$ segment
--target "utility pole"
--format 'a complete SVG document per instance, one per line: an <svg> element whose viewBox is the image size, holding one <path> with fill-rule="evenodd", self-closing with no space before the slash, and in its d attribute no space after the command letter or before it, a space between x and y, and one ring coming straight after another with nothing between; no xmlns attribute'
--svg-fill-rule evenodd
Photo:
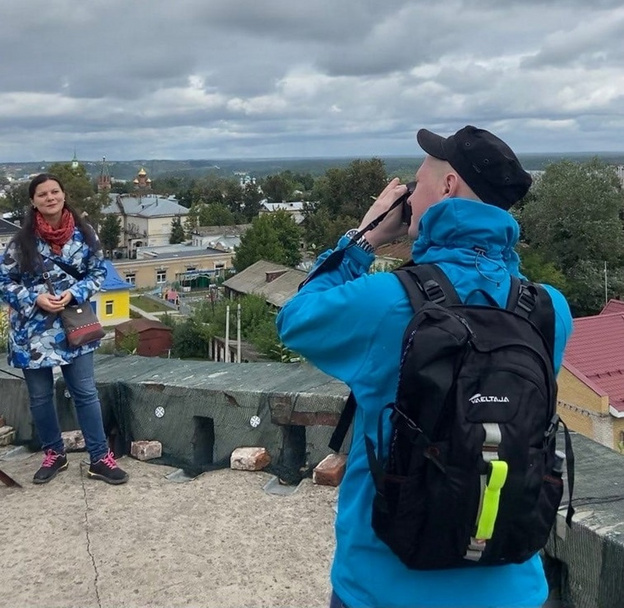
<svg viewBox="0 0 624 608"><path fill-rule="evenodd" d="M608 298L607 285L608 287L607 278L607 263L605 260L604 267L604 279L605 299L605 306L606 306L608 302Z"/></svg>
<svg viewBox="0 0 624 608"><path fill-rule="evenodd" d="M229 349L229 336L230 314L230 307L228 304L226 307L226 320L225 343L225 355L224 362L230 362Z"/></svg>
<svg viewBox="0 0 624 608"><path fill-rule="evenodd" d="M237 363L241 363L241 305L242 304L238 303L237 310Z"/></svg>

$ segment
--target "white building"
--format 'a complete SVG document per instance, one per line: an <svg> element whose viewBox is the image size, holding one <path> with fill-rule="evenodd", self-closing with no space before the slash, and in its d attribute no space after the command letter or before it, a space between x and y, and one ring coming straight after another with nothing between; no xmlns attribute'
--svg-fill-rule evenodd
<svg viewBox="0 0 624 608"><path fill-rule="evenodd" d="M184 225L184 218L190 212L187 208L179 204L174 196L164 197L154 194L110 194L110 204L101 211L105 215L116 215L119 219L121 226L120 248L126 249L129 257L133 257L138 247L145 246L149 247L169 244L172 228L172 220L177 217Z"/></svg>

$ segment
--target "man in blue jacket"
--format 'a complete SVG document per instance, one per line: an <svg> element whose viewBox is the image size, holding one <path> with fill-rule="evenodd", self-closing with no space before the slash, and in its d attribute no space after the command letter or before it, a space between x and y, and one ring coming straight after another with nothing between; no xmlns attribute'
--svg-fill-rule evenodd
<svg viewBox="0 0 624 608"><path fill-rule="evenodd" d="M383 272L368 274L376 248L407 233L413 238L412 257L415 263L435 263L445 272L462 300L472 304L488 304L480 289L504 307L510 290L510 276L519 276L519 259L514 249L519 237L519 226L507 210L526 195L532 181L511 149L501 140L488 131L468 125L446 139L421 128L416 138L427 155L416 174L417 185L408 200L413 214L408 228L401 223L401 207L394 208L378 226L350 246L351 237L389 208L407 189L397 178L392 180L369 209L357 230L350 231L338 241L337 249L346 249L338 267L313 277L282 309L276 321L282 342L324 371L348 384L358 403L345 476L341 483L336 524L336 548L331 575L333 590L330 607L364 608L389 607L483 608L538 607L547 599L547 585L539 554L521 564L426 571L408 569L375 534L371 526L371 509L375 490L366 455L364 436L375 439L380 410L395 399L403 333L413 314L407 295L395 275ZM573 325L566 299L554 288L546 286L555 310L555 371L559 370L565 346ZM327 258L329 251L320 256L317 266ZM387 440L390 427L384 429Z"/></svg>

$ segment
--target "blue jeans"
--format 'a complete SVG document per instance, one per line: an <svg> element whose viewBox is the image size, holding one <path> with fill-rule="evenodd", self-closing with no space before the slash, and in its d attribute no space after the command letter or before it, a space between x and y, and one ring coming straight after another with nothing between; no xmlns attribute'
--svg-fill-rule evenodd
<svg viewBox="0 0 624 608"><path fill-rule="evenodd" d="M329 608L348 608L340 599L335 593L332 589L332 594L330 598L330 603Z"/></svg>
<svg viewBox="0 0 624 608"><path fill-rule="evenodd" d="M108 453L108 445L104 430L100 403L95 383L93 357L93 353L88 353L75 358L72 363L60 367L67 386L75 405L78 421L84 437L86 448L90 456L91 462L96 462ZM58 453L65 453L54 399L53 371L51 367L32 369L22 369L29 393L31 415L44 450L53 450Z"/></svg>

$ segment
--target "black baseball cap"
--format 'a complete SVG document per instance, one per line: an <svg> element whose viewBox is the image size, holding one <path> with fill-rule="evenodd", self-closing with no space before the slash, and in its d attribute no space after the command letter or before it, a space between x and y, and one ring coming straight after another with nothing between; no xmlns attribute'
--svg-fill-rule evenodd
<svg viewBox="0 0 624 608"><path fill-rule="evenodd" d="M459 175L482 201L507 210L526 195L532 182L532 178L522 167L517 157L508 145L499 138L488 131L468 125L446 138L425 129L420 129L417 134L417 140L422 149L431 156L448 162Z"/></svg>

